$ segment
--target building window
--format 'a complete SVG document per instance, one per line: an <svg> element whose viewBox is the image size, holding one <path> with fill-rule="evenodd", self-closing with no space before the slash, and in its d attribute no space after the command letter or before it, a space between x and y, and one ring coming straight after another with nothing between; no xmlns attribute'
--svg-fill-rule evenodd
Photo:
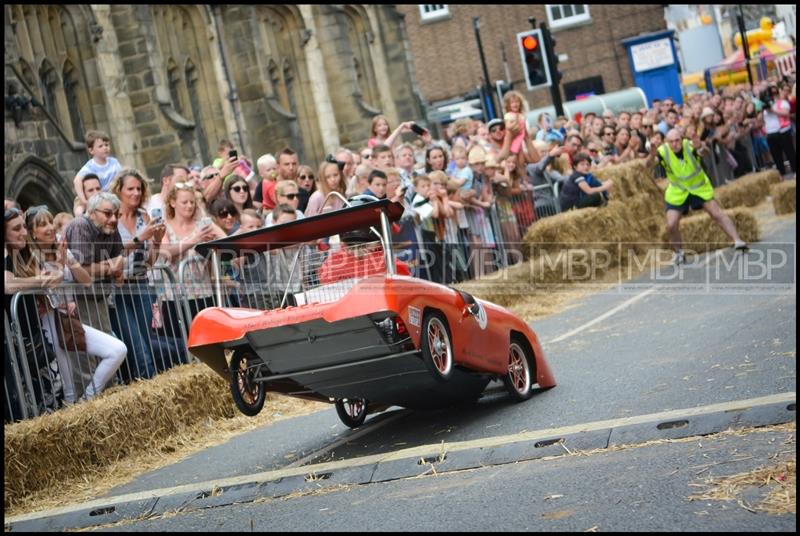
<svg viewBox="0 0 800 536"><path fill-rule="evenodd" d="M551 28L562 28L592 20L589 13L588 5L584 4L582 5L546 5L549 24Z"/></svg>
<svg viewBox="0 0 800 536"><path fill-rule="evenodd" d="M438 19L449 16L449 12L448 5L419 5L421 17L422 21L428 21Z"/></svg>

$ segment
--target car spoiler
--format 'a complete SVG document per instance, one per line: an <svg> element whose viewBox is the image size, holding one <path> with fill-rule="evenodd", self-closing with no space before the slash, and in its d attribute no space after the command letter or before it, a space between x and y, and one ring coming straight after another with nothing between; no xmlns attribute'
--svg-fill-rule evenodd
<svg viewBox="0 0 800 536"><path fill-rule="evenodd" d="M391 223L399 220L404 212L404 207L399 203L384 199L308 217L294 221L199 244L195 248L198 254L205 256L214 250L223 251L227 254L237 254L241 251L258 253L308 242L353 230L371 227L381 228L381 213L385 213Z"/></svg>

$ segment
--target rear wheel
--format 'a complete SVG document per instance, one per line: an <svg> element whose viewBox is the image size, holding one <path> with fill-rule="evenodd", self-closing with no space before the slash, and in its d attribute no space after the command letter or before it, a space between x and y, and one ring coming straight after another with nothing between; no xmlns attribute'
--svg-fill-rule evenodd
<svg viewBox="0 0 800 536"><path fill-rule="evenodd" d="M256 381L261 360L251 352L238 350L233 354L230 365L230 385L232 396L239 410L247 416L256 416L263 408L265 401L266 389L264 384Z"/></svg>
<svg viewBox="0 0 800 536"><path fill-rule="evenodd" d="M423 359L433 376L438 380L443 382L448 380L452 377L454 361L450 333L445 318L439 313L431 311L426 317L423 323L423 335L421 344Z"/></svg>
<svg viewBox="0 0 800 536"><path fill-rule="evenodd" d="M520 401L528 400L532 395L532 386L534 382L535 374L535 364L527 345L517 339L512 339L509 349L508 358L508 370L504 380L505 387L513 399Z"/></svg>
<svg viewBox="0 0 800 536"><path fill-rule="evenodd" d="M337 399L335 403L337 413L341 421L347 426L351 428L356 428L362 425L368 413L368 404L366 400L359 398L353 398L351 399Z"/></svg>

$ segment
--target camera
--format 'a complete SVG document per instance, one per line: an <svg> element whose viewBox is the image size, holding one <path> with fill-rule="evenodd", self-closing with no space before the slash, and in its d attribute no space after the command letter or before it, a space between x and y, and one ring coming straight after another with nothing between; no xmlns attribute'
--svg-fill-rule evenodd
<svg viewBox="0 0 800 536"><path fill-rule="evenodd" d="M775 97L778 93L778 88L774 86L770 86L763 90L759 96L759 100L763 102L765 107L768 108L772 106Z"/></svg>
<svg viewBox="0 0 800 536"><path fill-rule="evenodd" d="M233 149L228 152L228 154L229 158L233 158L238 159L238 154L237 150Z"/></svg>

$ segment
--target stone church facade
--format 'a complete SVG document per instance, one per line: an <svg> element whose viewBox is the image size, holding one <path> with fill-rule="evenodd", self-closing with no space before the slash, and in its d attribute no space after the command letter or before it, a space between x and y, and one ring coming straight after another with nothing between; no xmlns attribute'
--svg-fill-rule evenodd
<svg viewBox="0 0 800 536"><path fill-rule="evenodd" d="M289 147L299 153L301 162L316 167L326 154L341 146L356 148L367 143L372 116L386 114L391 124L424 116L407 43L403 16L391 5L245 5L5 5L5 195L19 199L22 205L46 204L59 211L72 209L72 178L89 157L83 142L87 130L103 130L112 136L112 153L123 165L137 167L155 180L166 163L209 164L215 157L219 139L230 138L251 159Z"/></svg>

